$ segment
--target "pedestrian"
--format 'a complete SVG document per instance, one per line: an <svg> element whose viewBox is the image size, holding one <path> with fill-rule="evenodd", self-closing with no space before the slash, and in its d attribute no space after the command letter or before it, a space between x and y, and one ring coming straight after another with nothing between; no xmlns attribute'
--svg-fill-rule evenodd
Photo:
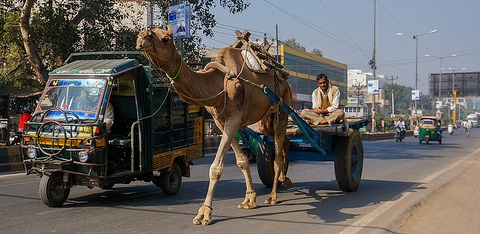
<svg viewBox="0 0 480 234"><path fill-rule="evenodd" d="M27 125L26 127L25 122L29 121L32 116L30 111L29 108L25 107L23 111L21 115L20 115L18 128L18 132L22 132L26 130L27 129Z"/></svg>

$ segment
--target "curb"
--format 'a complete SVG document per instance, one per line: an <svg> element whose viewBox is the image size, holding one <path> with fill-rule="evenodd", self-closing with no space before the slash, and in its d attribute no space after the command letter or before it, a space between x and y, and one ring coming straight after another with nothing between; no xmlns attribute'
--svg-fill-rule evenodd
<svg viewBox="0 0 480 234"><path fill-rule="evenodd" d="M362 140L365 141L372 141L381 140L394 139L395 133L393 132L389 133L370 133L368 134L362 133ZM408 137L413 136L413 131L407 131L405 137Z"/></svg>

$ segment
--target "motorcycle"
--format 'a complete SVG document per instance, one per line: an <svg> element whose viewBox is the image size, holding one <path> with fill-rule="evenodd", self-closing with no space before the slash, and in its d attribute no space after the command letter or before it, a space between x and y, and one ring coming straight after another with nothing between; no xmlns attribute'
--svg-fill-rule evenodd
<svg viewBox="0 0 480 234"><path fill-rule="evenodd" d="M402 141L405 137L405 130L398 127L396 127L395 132L395 138L396 142L400 142L398 141L402 142Z"/></svg>
<svg viewBox="0 0 480 234"><path fill-rule="evenodd" d="M452 135L454 132L454 128L453 124L448 124L447 130L448 130L449 135Z"/></svg>

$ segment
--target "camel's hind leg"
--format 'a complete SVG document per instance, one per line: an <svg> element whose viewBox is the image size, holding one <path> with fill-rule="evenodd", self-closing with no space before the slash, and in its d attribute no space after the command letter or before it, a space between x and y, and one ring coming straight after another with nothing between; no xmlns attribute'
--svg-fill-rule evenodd
<svg viewBox="0 0 480 234"><path fill-rule="evenodd" d="M252 178L250 170L248 158L243 152L240 147L238 140L238 139L234 138L236 139L232 139L232 143L231 145L235 153L237 166L239 167L244 175L245 180L246 184L246 191L245 200L236 207L240 208L247 209L257 208L256 198L256 194L253 185Z"/></svg>
<svg viewBox="0 0 480 234"><path fill-rule="evenodd" d="M274 176L272 190L270 194L265 201L265 204L277 204L279 200L278 201L277 191L278 183L281 182L285 184L285 186L290 187L292 186L292 182L286 175L286 168L288 157L289 141L286 137L286 127L287 123L286 116L277 116L272 119L274 123L279 123L274 125L273 131L275 149L274 172ZM277 122L274 118L279 118L281 119ZM285 121L281 120L285 119Z"/></svg>

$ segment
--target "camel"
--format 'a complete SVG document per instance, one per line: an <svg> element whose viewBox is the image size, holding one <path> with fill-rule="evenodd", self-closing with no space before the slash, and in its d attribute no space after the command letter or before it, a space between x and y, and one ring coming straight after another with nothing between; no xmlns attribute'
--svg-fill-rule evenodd
<svg viewBox="0 0 480 234"><path fill-rule="evenodd" d="M136 48L144 53L152 63L166 73L173 84L175 90L183 100L192 105L204 106L213 117L216 124L223 133L214 160L209 169L209 185L205 200L193 221L194 224L208 225L212 223L212 202L217 183L221 177L227 152L231 146L235 154L237 165L243 173L246 184L246 193L244 201L236 207L243 209L257 208L256 195L252 181L248 158L241 150L236 134L237 130L241 129L251 124L257 123L260 131L274 140L275 149L274 172L274 181L271 192L265 202L267 204L275 204L279 202L277 195L277 186L281 183L291 187L291 181L286 176L286 162L288 155L288 147L286 133L288 114L273 103L263 92L260 85L265 85L274 90L285 104L290 105L292 101L291 87L286 80L275 76L273 69L263 73L255 73L248 69L241 54L242 49L230 47L225 48L220 52L212 66L207 65L203 71L194 71L188 67L175 47L171 27L167 25L167 30L157 28L140 32L137 39Z"/></svg>

